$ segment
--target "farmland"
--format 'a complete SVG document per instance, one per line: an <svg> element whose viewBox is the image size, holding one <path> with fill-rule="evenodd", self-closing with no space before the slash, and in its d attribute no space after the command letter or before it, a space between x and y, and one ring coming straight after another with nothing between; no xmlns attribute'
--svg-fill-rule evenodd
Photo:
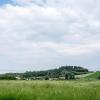
<svg viewBox="0 0 100 100"><path fill-rule="evenodd" d="M71 81L73 80L67 81L68 80L64 81L44 81L46 80L40 81L21 81L15 80L17 81L0 81L0 100L100 100L100 81L98 80L93 81L87 80L88 81L84 80L75 80Z"/></svg>

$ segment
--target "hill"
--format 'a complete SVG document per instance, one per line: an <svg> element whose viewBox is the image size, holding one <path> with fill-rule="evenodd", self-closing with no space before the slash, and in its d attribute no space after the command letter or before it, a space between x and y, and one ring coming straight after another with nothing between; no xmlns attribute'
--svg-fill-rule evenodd
<svg viewBox="0 0 100 100"><path fill-rule="evenodd" d="M84 67L74 66L62 66L57 69L53 69L44 71L35 71L31 72L29 71L24 73L23 76L23 77L27 78L25 77L45 77L46 76L50 78L57 78L62 77L67 73L72 73L76 75L84 74L88 72L88 69L82 68Z"/></svg>
<svg viewBox="0 0 100 100"><path fill-rule="evenodd" d="M1 75L0 74L0 79L16 79L14 78L21 79L26 79L24 80L28 79L31 80L42 79L46 79L46 80L50 78L54 78L59 79L61 77L65 77L65 79L74 79L75 74L76 75L79 75L88 73L88 69L78 66L62 66L57 69L53 69L42 71L28 71L24 73L8 73Z"/></svg>

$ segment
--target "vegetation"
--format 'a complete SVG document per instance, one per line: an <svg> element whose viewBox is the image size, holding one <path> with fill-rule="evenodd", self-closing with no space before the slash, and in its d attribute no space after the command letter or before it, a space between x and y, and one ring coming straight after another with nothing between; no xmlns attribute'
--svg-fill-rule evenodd
<svg viewBox="0 0 100 100"><path fill-rule="evenodd" d="M89 76L93 74L94 74L94 72L90 72L86 74L76 75L75 74L75 79L85 79Z"/></svg>
<svg viewBox="0 0 100 100"><path fill-rule="evenodd" d="M65 75L65 80L75 79L75 77L74 73L68 73L68 71Z"/></svg>
<svg viewBox="0 0 100 100"><path fill-rule="evenodd" d="M9 73L1 75L0 76L1 81L3 79L7 79L12 80L17 79L28 80L26 79L31 80L41 80L46 79L44 80L49 80L49 78L52 79L56 78L54 79L60 79L60 77L66 77L63 79L68 79L66 80L71 79L75 79L75 75L85 74L88 73L88 69L82 68L84 67L74 66L61 66L61 67L57 69L53 69L44 71L28 71L24 73Z"/></svg>
<svg viewBox="0 0 100 100"><path fill-rule="evenodd" d="M5 75L0 75L0 80L16 80L16 77L12 75L3 74Z"/></svg>
<svg viewBox="0 0 100 100"><path fill-rule="evenodd" d="M88 79L100 79L100 72L98 71L86 77Z"/></svg>
<svg viewBox="0 0 100 100"><path fill-rule="evenodd" d="M88 70L84 68L76 66L63 66L57 69L48 70L44 71L35 71L31 72L29 71L23 74L23 77L38 77L43 76L41 77L48 76L50 78L58 78L62 76L66 76L64 75L68 72L69 73L79 74L83 74L88 72Z"/></svg>
<svg viewBox="0 0 100 100"><path fill-rule="evenodd" d="M0 81L0 100L100 100L100 81Z"/></svg>
<svg viewBox="0 0 100 100"><path fill-rule="evenodd" d="M43 71L37 71L21 73L8 73L0 75L0 100L100 100L100 81L96 79L99 79L100 79L100 72L91 73L90 74L88 70L81 67L71 66L63 66L59 68L51 70ZM61 79L59 79L63 77L64 78L63 82ZM55 78L54 79L56 80L49 80L51 79ZM91 79L95 79L96 80L89 80ZM27 82L27 79L31 79L29 80ZM78 78L80 79L77 80L77 77ZM75 79L76 78L76 80L72 80ZM34 81L31 80L35 79L34 80ZM37 81L35 80L38 79ZM19 79L21 80L18 80ZM66 80L68 81L65 81Z"/></svg>

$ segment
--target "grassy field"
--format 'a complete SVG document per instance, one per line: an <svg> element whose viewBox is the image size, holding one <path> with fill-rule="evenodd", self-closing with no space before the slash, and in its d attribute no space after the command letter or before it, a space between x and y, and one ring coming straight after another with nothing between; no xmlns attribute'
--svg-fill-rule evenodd
<svg viewBox="0 0 100 100"><path fill-rule="evenodd" d="M100 72L96 72L94 73L89 75L84 78L93 79L98 79L99 76L100 78Z"/></svg>
<svg viewBox="0 0 100 100"><path fill-rule="evenodd" d="M85 78L90 77L90 76L94 74L95 73L86 73L88 74L76 75L75 78L82 78L80 79Z"/></svg>
<svg viewBox="0 0 100 100"><path fill-rule="evenodd" d="M0 81L0 100L100 100L100 81L81 81L77 80L79 81Z"/></svg>

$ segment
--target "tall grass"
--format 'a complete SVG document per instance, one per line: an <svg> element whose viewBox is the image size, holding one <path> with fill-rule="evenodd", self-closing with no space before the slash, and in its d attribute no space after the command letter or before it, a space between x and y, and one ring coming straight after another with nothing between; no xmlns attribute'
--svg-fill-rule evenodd
<svg viewBox="0 0 100 100"><path fill-rule="evenodd" d="M100 100L100 81L89 81L91 82L87 81L0 81L0 100Z"/></svg>

